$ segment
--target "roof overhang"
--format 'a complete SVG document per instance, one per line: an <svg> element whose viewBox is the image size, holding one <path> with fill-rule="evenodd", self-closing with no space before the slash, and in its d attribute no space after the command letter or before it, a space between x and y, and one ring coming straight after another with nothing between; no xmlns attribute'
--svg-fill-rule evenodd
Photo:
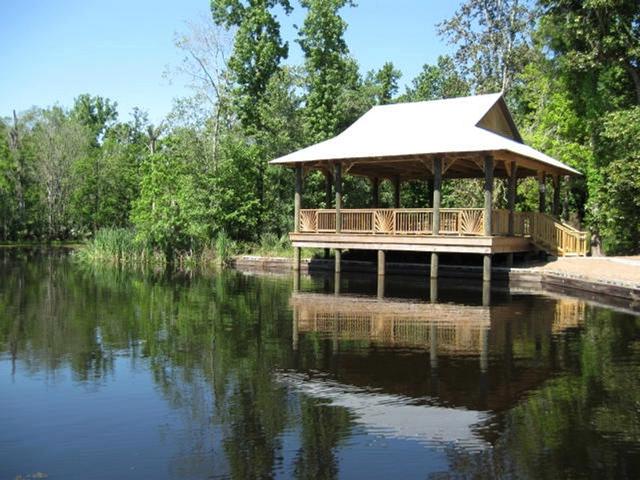
<svg viewBox="0 0 640 480"><path fill-rule="evenodd" d="M508 176L513 161L517 165L518 177L536 176L542 173L553 175L582 175L577 170L523 143L501 93L428 102L416 102L375 107L339 135L271 161L271 164L293 167L299 165L306 169L332 170L336 163L343 163L344 170L351 174L371 177L413 179L430 178L433 158L442 158L445 163L445 176L452 178L475 178L483 176L483 159L491 155L496 161L496 176Z"/></svg>

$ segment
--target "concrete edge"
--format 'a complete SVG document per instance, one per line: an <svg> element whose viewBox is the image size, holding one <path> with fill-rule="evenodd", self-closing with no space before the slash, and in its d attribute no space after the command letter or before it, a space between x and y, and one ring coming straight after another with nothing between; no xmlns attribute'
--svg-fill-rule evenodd
<svg viewBox="0 0 640 480"><path fill-rule="evenodd" d="M583 276L556 271L540 269L538 265L529 267L515 267L510 269L505 267L493 267L492 276L495 281L511 283L524 283L539 286L541 292L555 293L560 289L565 294L602 303L610 303L614 306L640 310L640 284L618 281L595 281ZM245 255L232 258L231 264L233 268L243 271L258 271L274 273L286 273L292 271L293 259L285 257L269 257ZM482 266L440 265L439 271L443 278L482 278ZM419 275L429 275L429 264L387 262L386 274ZM332 259L301 259L301 273L312 273L316 271L333 271L334 264ZM342 272L352 272L375 273L377 268L374 262L364 261L342 260Z"/></svg>

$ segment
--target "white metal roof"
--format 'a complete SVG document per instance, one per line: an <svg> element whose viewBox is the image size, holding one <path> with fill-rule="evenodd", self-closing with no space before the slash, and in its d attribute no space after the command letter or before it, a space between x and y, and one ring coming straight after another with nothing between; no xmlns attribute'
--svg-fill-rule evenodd
<svg viewBox="0 0 640 480"><path fill-rule="evenodd" d="M553 167L569 174L581 174L576 170L546 154L517 141L477 125L498 102L503 101L500 93L430 101L392 104L374 107L343 132L335 137L302 149L271 161L272 164L295 164L301 162L359 159L373 157L377 158L477 152L507 151ZM508 121L513 122L507 110Z"/></svg>

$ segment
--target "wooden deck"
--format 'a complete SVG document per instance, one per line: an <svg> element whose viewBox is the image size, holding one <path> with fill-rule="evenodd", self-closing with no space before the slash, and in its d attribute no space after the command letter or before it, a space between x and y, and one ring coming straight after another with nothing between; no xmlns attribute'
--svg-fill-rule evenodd
<svg viewBox="0 0 640 480"><path fill-rule="evenodd" d="M581 232L548 215L535 212L514 212L510 215L509 210L492 210L491 235L485 235L484 209L474 208L440 209L439 225L435 228L438 234L434 234L433 209L341 209L337 216L336 210L324 209L310 209L300 210L299 231L289 234L294 247L304 247L393 251L413 251L439 253L468 253L487 254L524 252L534 249L541 249L558 256L571 255L586 255L588 248L588 240L585 232ZM340 229L336 228L338 215L340 219Z"/></svg>
<svg viewBox="0 0 640 480"><path fill-rule="evenodd" d="M421 236L401 234L393 235L378 234L336 233L290 233L290 239L294 247L313 248L327 248L338 249L428 252L445 253L464 253L487 254L525 252L534 248L529 238L521 237L491 236L433 236L429 235Z"/></svg>

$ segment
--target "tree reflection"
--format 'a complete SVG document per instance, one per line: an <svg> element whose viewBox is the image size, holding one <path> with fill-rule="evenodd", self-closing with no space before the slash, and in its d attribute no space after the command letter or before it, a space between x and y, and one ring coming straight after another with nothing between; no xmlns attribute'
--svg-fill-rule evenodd
<svg viewBox="0 0 640 480"><path fill-rule="evenodd" d="M0 253L0 352L27 374L45 373L50 383L67 368L77 383L96 390L118 375L118 357L125 357L133 369L150 373L161 397L181 417L182 435L161 431L176 449L169 468L175 479L216 475L238 478L262 478L280 475L299 478L337 478L340 472L339 454L355 431L356 419L352 410L300 392L277 380L280 371L316 372L340 383L441 406L491 412L489 422L475 426L477 434L494 448L481 452L447 447L451 476L486 478L501 477L536 478L579 477L594 471L598 477L629 478L640 469L640 413L640 319L601 308L584 308L584 304L525 297L492 307L473 307L484 315L482 327L461 321L460 312L453 312L450 331L441 321L446 308L439 307L439 327L397 318L398 312L374 302L368 312L340 310L340 297L327 296L338 321L322 312L319 298L306 296L296 310L301 319L295 330L297 351L293 347L290 278L258 278L231 272L189 277L80 268L63 257L34 253ZM436 363L431 361L432 336L436 341ZM395 329L390 329L386 314L394 316Z"/></svg>

